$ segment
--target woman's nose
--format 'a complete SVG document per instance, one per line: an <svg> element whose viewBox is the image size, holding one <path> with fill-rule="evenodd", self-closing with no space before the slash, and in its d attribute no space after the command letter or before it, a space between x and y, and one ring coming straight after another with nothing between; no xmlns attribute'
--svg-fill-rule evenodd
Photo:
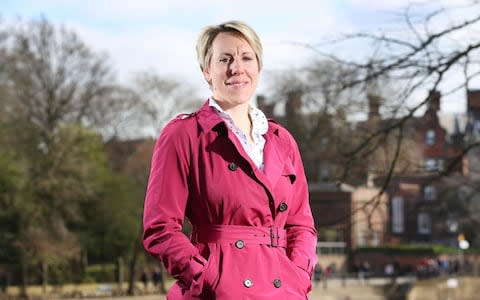
<svg viewBox="0 0 480 300"><path fill-rule="evenodd" d="M237 59L234 59L230 66L231 72L234 75L243 73L244 67L241 61Z"/></svg>

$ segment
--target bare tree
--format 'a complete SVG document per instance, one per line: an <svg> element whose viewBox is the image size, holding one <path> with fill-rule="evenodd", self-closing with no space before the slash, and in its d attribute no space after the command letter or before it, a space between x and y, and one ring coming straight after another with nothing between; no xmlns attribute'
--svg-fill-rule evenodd
<svg viewBox="0 0 480 300"><path fill-rule="evenodd" d="M135 92L138 100L145 109L145 125L143 135L149 135L156 138L158 134L165 124L177 114L184 112L190 112L195 110L200 104L199 98L195 97L195 93L194 89L174 79L163 77L151 71L143 71L136 74L133 80L134 84L132 88ZM148 177L148 168L153 149L154 140L150 139L145 139L129 157L121 169L121 172L126 174L135 181L138 186L146 188ZM132 212L139 220L138 226L139 238L132 241L132 256L129 262L128 294L134 294L134 281L136 273L137 262L142 249L140 238L142 229L141 222L141 211Z"/></svg>
<svg viewBox="0 0 480 300"><path fill-rule="evenodd" d="M312 181L335 181L356 184L365 182L367 171L376 169L387 170L395 151L392 143L394 134L390 136L390 131L385 131L381 134L377 133L380 115L379 107L393 90L392 85L386 76L371 83L345 88L348 83L357 79L359 75L354 68L330 60L318 60L297 71L282 72L282 75L271 74L271 98L284 103L285 107L285 115L282 121L290 130L298 141L304 160L309 162L306 166L307 177ZM368 167L373 161L370 157L379 158L379 154L382 159L377 165ZM401 110L401 103L388 103L390 107L394 107L397 111ZM369 109L378 110L367 113L373 117L365 123L365 116ZM407 163L407 156L402 157L403 169ZM364 146L360 147L362 142L367 142ZM385 112L392 115L392 110Z"/></svg>
<svg viewBox="0 0 480 300"><path fill-rule="evenodd" d="M147 112L146 116L150 123L145 128L150 131L150 135L156 137L165 124L169 120L177 114L185 112L190 112L196 109L200 103L199 98L196 94L195 89L181 81L171 78L163 77L152 71L142 71L135 74L133 82L134 82L132 89L137 93L139 101L141 101Z"/></svg>
<svg viewBox="0 0 480 300"><path fill-rule="evenodd" d="M352 157L359 157L355 154L364 152L379 137L388 135L392 132L403 131L402 137L415 136L415 134L406 132L408 124L419 111L429 105L432 95L425 92L442 89L443 95L447 97L461 91L466 95L472 84L479 83L480 67L480 40L478 35L480 28L480 4L477 0L451 6L425 10L418 6L411 5L398 17L402 17L406 26L403 30L387 31L376 33L361 33L349 35L336 41L341 45L353 42L370 45L372 55L363 62L356 60L348 59L324 52L321 45L309 45L317 52L343 65L354 69L359 77L344 84L345 88L366 86L386 76L395 83L398 91L385 100L395 99L404 106L398 118L372 132L369 138L363 139L353 148ZM477 153L478 139L466 139L456 158L451 158L445 168L432 177L432 182L450 174L463 157L469 153ZM469 204L458 208L458 215L462 215L463 223L469 219L470 227L479 223L476 217L479 211L474 196L471 201L462 201ZM398 166L399 158L404 151L399 151L397 155L391 157L384 171L383 193ZM470 187L479 185L470 179L467 183L460 184L463 180L452 180L444 179L440 181L455 191L470 186ZM441 207L452 209L445 193ZM398 145L406 145L405 138L398 139ZM449 193L452 199L459 199L458 194ZM461 185L454 188L454 182ZM428 96L420 98L421 93Z"/></svg>
<svg viewBox="0 0 480 300"><path fill-rule="evenodd" d="M2 122L8 129L3 146L12 150L13 155L25 169L25 184L15 197L15 203L18 226L16 246L19 250L23 276L22 293L26 295L27 271L30 264L40 263L44 271L43 283L48 282L47 265L78 256L80 249L78 241L68 225L80 218L78 207L80 203L92 200L101 188L98 184L105 163L102 159L102 141L99 135L91 130L102 132L106 138L126 119L117 116L132 116L138 107L134 92L117 84L108 64L106 55L99 55L91 51L73 32L61 27L54 27L44 18L27 22L18 22L5 28L5 41L0 46L0 59L3 63L0 72L0 87L2 99Z"/></svg>
<svg viewBox="0 0 480 300"><path fill-rule="evenodd" d="M305 165L310 178L322 180L318 169L308 170L313 166L322 168L322 160L333 166L333 170L326 171L326 180L353 183L351 176L366 180L368 172L373 172L382 179L380 193L384 193L394 176L422 172L423 166L418 162L422 151L417 147L418 135L411 126L416 116L428 109L432 99L432 91L441 90L445 98L467 90L480 79L480 40L478 35L480 28L480 4L477 0L440 8L436 3L426 7L411 5L399 14L394 14L403 21L393 29L386 29L375 32L361 32L314 44L302 44L318 54L318 63L311 63L303 68L289 73L289 77L282 81L275 77L273 86L280 94L274 94L276 100L281 94L286 101L292 87L300 100L291 99L299 111L303 113L304 119L294 118L293 128L300 127L298 136L304 157L314 163ZM451 174L463 157L478 146L478 139L467 139L462 150L458 151L456 158L451 158L443 170L438 170L432 181ZM357 48L368 49L363 56L341 56L329 49L353 46ZM375 121L375 117L365 121L375 101L381 102L381 109L377 110L377 116L388 117L389 121ZM367 205L375 204L381 197L377 194ZM469 210L474 216L479 214L473 210Z"/></svg>

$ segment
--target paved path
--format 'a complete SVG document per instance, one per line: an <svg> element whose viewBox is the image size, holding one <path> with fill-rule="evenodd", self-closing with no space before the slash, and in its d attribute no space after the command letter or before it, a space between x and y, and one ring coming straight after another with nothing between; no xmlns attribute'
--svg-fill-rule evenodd
<svg viewBox="0 0 480 300"><path fill-rule="evenodd" d="M329 280L326 285L322 282L313 287L312 293L310 295L310 300L385 300L385 298L380 291L382 286L387 283L389 279L371 279L366 282L361 282L354 279L348 279L344 281L337 279ZM108 299L115 300L154 300L165 299L165 296L160 294L152 294L148 295L130 297L94 298L89 298L89 300L104 300ZM413 280L409 278L401 278L398 282L403 282Z"/></svg>

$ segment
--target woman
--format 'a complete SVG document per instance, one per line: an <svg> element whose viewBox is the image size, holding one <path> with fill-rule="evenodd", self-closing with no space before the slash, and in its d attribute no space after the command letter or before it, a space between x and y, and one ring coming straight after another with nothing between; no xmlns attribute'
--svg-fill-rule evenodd
<svg viewBox="0 0 480 300"><path fill-rule="evenodd" d="M197 42L197 54L201 70L213 94L197 112L177 117L164 128L155 146L145 203L144 220L144 246L149 253L163 262L167 270L177 281L167 294L167 299L271 299L277 296L281 299L306 299L311 286L311 274L316 262L316 233L308 200L308 190L298 147L290 134L277 123L267 120L261 111L249 104L255 90L262 65L262 46L256 33L245 23L233 21L205 28ZM193 226L192 235L189 240L181 231L185 216Z"/></svg>

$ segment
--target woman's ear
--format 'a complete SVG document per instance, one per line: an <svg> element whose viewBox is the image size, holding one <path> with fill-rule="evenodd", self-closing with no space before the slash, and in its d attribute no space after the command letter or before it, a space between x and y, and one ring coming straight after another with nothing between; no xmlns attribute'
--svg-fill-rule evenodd
<svg viewBox="0 0 480 300"><path fill-rule="evenodd" d="M203 75L205 79L207 82L207 83L211 84L211 77L210 73L208 69L204 69L206 70L203 70Z"/></svg>

